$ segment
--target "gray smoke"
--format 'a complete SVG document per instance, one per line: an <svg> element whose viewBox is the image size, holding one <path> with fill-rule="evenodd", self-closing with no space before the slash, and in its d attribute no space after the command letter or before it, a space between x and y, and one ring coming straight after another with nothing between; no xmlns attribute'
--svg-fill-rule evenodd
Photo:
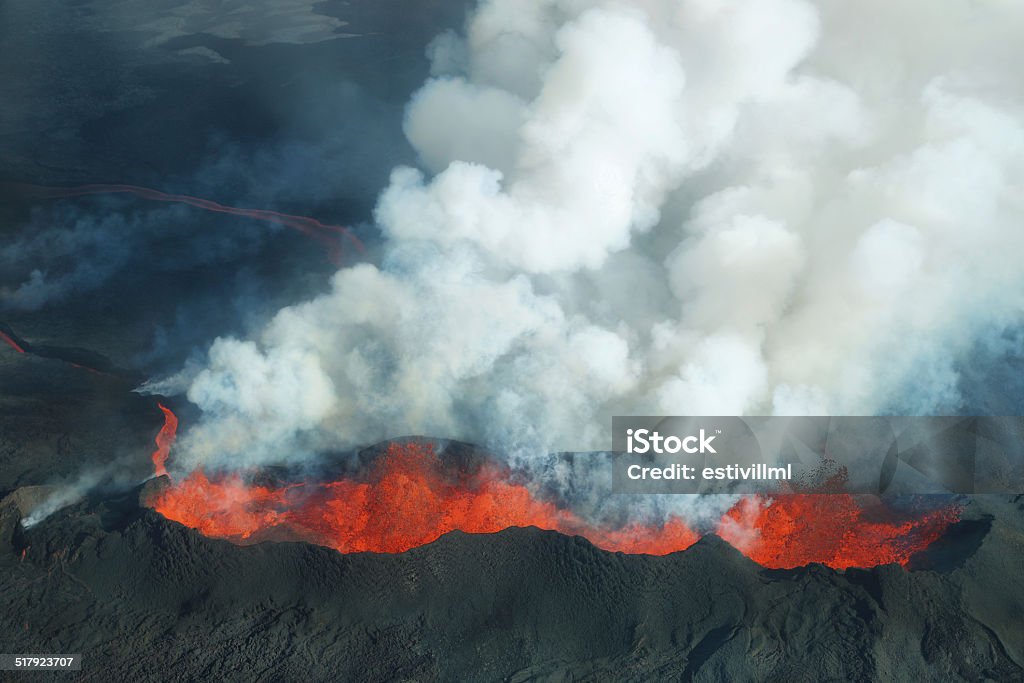
<svg viewBox="0 0 1024 683"><path fill-rule="evenodd" d="M508 455L513 463L551 470L547 452L608 449L611 414L870 414L893 408L910 413L942 411L958 405L956 364L980 339L1021 323L1024 289L1021 183L1024 173L1021 82L1010 66L1024 62L1024 4L1002 0L927 2L671 0L484 0L459 35L444 33L430 47L434 75L408 104L404 129L424 168L396 168L376 207L376 219L385 237L382 264L350 267L335 274L330 293L283 309L255 339L216 339L203 366L154 385L154 391L184 390L204 416L183 435L175 454L176 466L260 464L301 459L321 448L356 445L405 434L427 434L482 443Z"/></svg>

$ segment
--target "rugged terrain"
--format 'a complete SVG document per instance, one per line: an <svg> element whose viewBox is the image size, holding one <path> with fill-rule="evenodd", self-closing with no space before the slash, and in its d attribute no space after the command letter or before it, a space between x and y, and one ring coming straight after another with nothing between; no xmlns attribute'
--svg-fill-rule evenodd
<svg viewBox="0 0 1024 683"><path fill-rule="evenodd" d="M1024 497L977 496L969 500L962 521L905 570L895 565L841 572L819 565L792 570L765 570L713 535L684 552L662 557L608 553L585 541L530 527L489 535L448 534L431 544L398 555L350 554L301 543L264 543L243 547L204 537L138 504L152 465L148 458L161 418L153 398L131 393L128 380L71 365L59 348L47 358L5 351L0 366L4 390L0 443L0 578L2 651L83 653L82 680L498 680L632 679L743 680L1020 680L1024 673ZM53 485L77 483L87 497L26 528L22 520L54 493Z"/></svg>
<svg viewBox="0 0 1024 683"><path fill-rule="evenodd" d="M402 554L342 554L320 546L288 542L235 546L172 522L139 504L154 468L149 456L162 421L156 398L133 392L141 380L177 371L221 334L247 335L276 310L324 291L335 268L317 244L263 224L125 197L32 200L6 185L25 183L61 188L90 183L129 183L212 198L224 204L301 213L375 236L371 211L394 165L418 163L402 132L406 101L431 73L425 52L434 36L461 25L468 3L461 0L275 0L265 15L235 3L161 2L159 8L114 3L41 1L4 4L0 21L0 75L7 95L0 107L0 293L0 431L0 653L82 653L81 673L0 673L0 680L171 681L447 680L1024 681L1024 496L969 497L960 523L908 565L837 571L818 564L791 570L764 569L712 535L680 553L659 557L605 552L582 538L524 527L481 536L455 532ZM1020 344L1013 336L994 362L965 368L964 403L980 413L1020 414ZM196 415L184 401L171 403L186 427ZM371 238L364 260L378 258Z"/></svg>
<svg viewBox="0 0 1024 683"><path fill-rule="evenodd" d="M1023 591L1019 582L1024 503L1000 498L975 500L943 553L934 549L917 563L934 569L905 571L897 566L839 572L817 565L789 571L762 569L712 535L686 551L661 558L601 552L585 540L525 527L490 535L448 534L432 544L399 555L345 554L306 544L270 543L241 547L202 536L137 505L137 491L81 502L26 530L19 527L18 501L32 491L4 499L1 563L5 651L84 653L83 680L502 680L630 679L744 680L1019 680L1024 673Z"/></svg>
<svg viewBox="0 0 1024 683"><path fill-rule="evenodd" d="M130 382L58 360L5 352L0 495L0 628L5 652L82 652L81 680L464 680L673 679L692 680L1019 680L1024 674L1024 497L977 496L969 501L962 520L906 570L894 565L840 572L818 565L792 570L766 570L711 535L684 552L662 557L608 553L583 540L529 527L488 535L448 534L431 544L398 555L350 554L301 543L265 543L243 547L204 537L139 505L160 415L153 398L130 393ZM78 482L89 495L27 528L21 520L52 494L52 485Z"/></svg>

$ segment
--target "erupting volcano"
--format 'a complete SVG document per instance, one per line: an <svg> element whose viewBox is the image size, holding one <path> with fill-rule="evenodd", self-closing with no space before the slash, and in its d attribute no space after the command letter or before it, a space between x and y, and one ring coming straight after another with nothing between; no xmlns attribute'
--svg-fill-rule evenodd
<svg viewBox="0 0 1024 683"><path fill-rule="evenodd" d="M147 504L165 517L209 535L242 544L270 540L300 540L348 552L398 553L429 543L448 532L493 533L511 527L531 526L584 537L605 550L637 554L662 555L687 549L700 537L684 520L671 516L664 524L631 524L616 529L589 523L574 512L537 497L527 486L514 482L508 468L489 461L475 468L456 468L445 464L430 442L392 442L363 477L288 484L256 483L251 472L210 477L200 469L152 495ZM769 498L745 497L724 516L715 532L757 563L770 568L791 568L817 562L839 569L897 563L905 566L913 554L925 549L959 518L959 509L949 506L925 512L899 513L870 496L789 494ZM165 419L152 457L156 476L166 475L165 462L176 433L177 417L161 404Z"/></svg>
<svg viewBox="0 0 1024 683"><path fill-rule="evenodd" d="M515 526L534 526L571 535L583 535L605 550L662 555L691 546L699 537L677 518L660 527L631 526L616 530L589 525L576 514L536 498L526 486L510 482L507 470L489 463L474 471L446 469L431 444L416 442L390 444L365 478L278 486L252 484L239 474L212 479L198 470L152 499L149 505L166 517L197 529L204 534L243 543L276 538L291 538L328 546L343 552L400 552L432 542L447 532L491 533Z"/></svg>
<svg viewBox="0 0 1024 683"><path fill-rule="evenodd" d="M187 195L166 193L155 189L123 184L93 184L71 187L48 187L14 183L14 188L22 194L41 199L59 199L102 194L129 194L152 201L182 204L212 212L238 216L284 226L303 233L327 247L332 262L340 265L342 252L341 239L344 238L362 252L364 246L348 229L337 225L325 224L311 217L291 215L270 210L245 208L224 205L208 199Z"/></svg>

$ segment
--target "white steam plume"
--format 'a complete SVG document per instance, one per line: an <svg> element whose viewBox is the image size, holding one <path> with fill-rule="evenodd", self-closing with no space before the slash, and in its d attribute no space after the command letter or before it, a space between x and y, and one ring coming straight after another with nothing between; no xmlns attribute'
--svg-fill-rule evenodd
<svg viewBox="0 0 1024 683"><path fill-rule="evenodd" d="M178 466L279 462L328 446L356 445L404 434L425 434L483 442L524 465L553 450L607 449L612 414L872 414L891 405L913 413L947 409L957 403L955 365L979 335L1021 323L1024 298L1022 82L1013 66L1024 62L1024 4L1007 0L904 1L704 0L485 0L471 17L464 36L444 34L431 45L435 76L410 100L405 129L427 172L398 167L380 198L376 217L385 238L382 266L360 265L337 272L329 294L282 310L256 340L217 339L205 367L159 385L183 384L204 418L184 434L174 455Z"/></svg>

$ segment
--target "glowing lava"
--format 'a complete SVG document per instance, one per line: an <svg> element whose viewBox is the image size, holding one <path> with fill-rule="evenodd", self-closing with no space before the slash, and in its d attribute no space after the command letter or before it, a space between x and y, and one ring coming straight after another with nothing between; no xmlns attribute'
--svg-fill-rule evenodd
<svg viewBox="0 0 1024 683"><path fill-rule="evenodd" d="M178 425L178 420L175 414L169 409L163 405L158 403L158 406L164 415L164 424L157 435L155 441L157 448L151 455L154 466L154 475L157 476L167 475L166 464L170 449L175 439Z"/></svg>
<svg viewBox="0 0 1024 683"><path fill-rule="evenodd" d="M340 238L345 238L361 251L365 248L362 244L348 229L341 226L322 223L314 218L281 213L269 210L244 208L225 205L211 200L187 195L166 193L154 189L130 185L116 184L92 184L73 187L50 187L20 184L14 184L15 188L23 194L45 199L53 199L102 194L131 194L147 200L183 204L208 211L244 217L265 222L281 225L301 232L325 245L332 260L339 264L341 257L341 247Z"/></svg>
<svg viewBox="0 0 1024 683"><path fill-rule="evenodd" d="M531 526L584 537L602 549L639 554L663 555L689 548L700 536L677 516L660 525L633 524L616 529L595 525L549 501L538 499L527 487L512 480L509 469L490 462L469 470L445 465L429 443L392 442L363 477L285 485L254 482L247 473L208 477L201 469L153 494L148 504L160 514L210 536L247 544L267 540L301 540L349 552L402 552L431 542L448 532L491 533L515 526ZM768 499L757 496L746 497L723 516L716 533L757 563L769 568L790 568L817 562L839 569L897 563L905 566L914 553L924 549L959 518L960 509L951 507L916 513L898 513L874 499L840 494L787 494ZM165 464L178 422L173 413L161 405L165 420L153 457L156 474L166 473Z"/></svg>
<svg viewBox="0 0 1024 683"><path fill-rule="evenodd" d="M699 537L680 520L672 520L663 527L634 526L621 529L606 529L589 525L573 513L536 498L525 486L508 481L507 472L495 465L485 465L474 471L446 471L430 444L409 442L391 444L364 479L347 479L315 484L272 486L248 484L239 474L213 479L196 470L183 481L156 495L149 504L164 516L209 535L239 542L252 542L269 538L305 540L348 552L400 552L429 543L448 532L491 533L515 526L532 526L585 537L606 550L663 555L690 547Z"/></svg>
<svg viewBox="0 0 1024 683"><path fill-rule="evenodd" d="M913 554L923 550L940 537L950 525L958 520L961 509L953 505L927 511L899 512L873 497L834 493L830 494L789 494L770 498L755 496L743 499L724 516L716 533L754 561L769 568L792 568L816 562L840 569L895 563L906 566Z"/></svg>

